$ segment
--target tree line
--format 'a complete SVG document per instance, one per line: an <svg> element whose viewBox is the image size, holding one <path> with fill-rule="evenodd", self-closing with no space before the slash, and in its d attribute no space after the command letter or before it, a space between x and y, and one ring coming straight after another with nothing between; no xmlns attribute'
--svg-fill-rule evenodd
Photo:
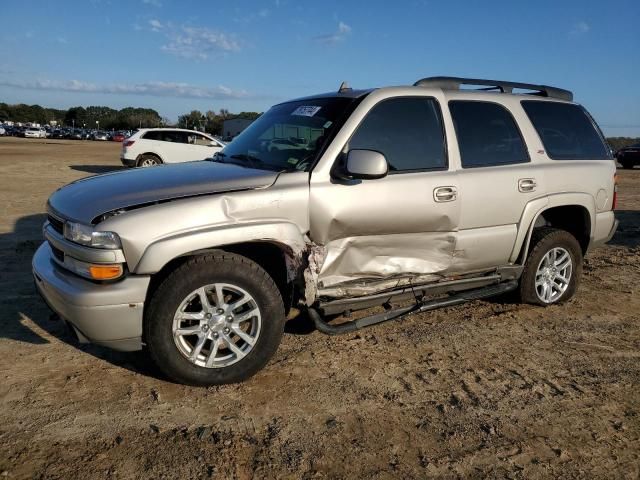
<svg viewBox="0 0 640 480"><path fill-rule="evenodd" d="M0 102L0 121L11 121L25 123L29 122L43 124L48 124L52 121L56 121L58 125L92 128L97 128L110 130L133 129L143 127L158 127L167 124L167 120L162 118L156 110L145 108L137 108L129 107L118 110L105 106L73 107L66 110L43 107L39 105L32 105L20 104L12 105Z"/></svg>
<svg viewBox="0 0 640 480"><path fill-rule="evenodd" d="M118 110L105 106L73 107L66 110L43 107L38 105L14 104L0 103L0 122L8 120L25 123L30 122L46 124L53 120L63 125L79 127L122 130L130 130L141 128L172 126L171 122L166 118L161 117L159 113L153 109L128 107ZM262 114L257 112L242 112L235 114L226 109L222 109L217 112L210 110L203 113L198 110L194 110L178 117L177 127L195 129L217 135L221 135L224 120L239 118L254 120ZM624 137L608 137L606 140L614 151L632 144L640 143L640 138Z"/></svg>
<svg viewBox="0 0 640 480"><path fill-rule="evenodd" d="M161 117L155 109L127 107L119 110L104 106L72 107L66 110L43 107L38 105L14 104L0 103L0 122L9 120L14 122L48 124L52 121L56 121L59 125L110 130L132 130L138 128L173 126L169 119ZM256 119L261 113L253 112L243 112L235 114L226 109L222 109L218 112L210 110L204 113L194 110L186 114L179 116L176 126L182 128L195 129L217 135L222 134L223 121L236 118Z"/></svg>
<svg viewBox="0 0 640 480"><path fill-rule="evenodd" d="M640 137L632 138L634 137L607 137L606 140L613 150L616 151L624 147L631 145L640 143Z"/></svg>
<svg viewBox="0 0 640 480"><path fill-rule="evenodd" d="M242 112L234 114L225 109L221 109L217 114L214 110L210 110L205 113L195 110L183 115L179 116L177 126L181 128L196 129L200 131L205 131L211 134L217 135L221 135L223 131L223 121L237 118L254 120L259 117L262 113L254 112Z"/></svg>

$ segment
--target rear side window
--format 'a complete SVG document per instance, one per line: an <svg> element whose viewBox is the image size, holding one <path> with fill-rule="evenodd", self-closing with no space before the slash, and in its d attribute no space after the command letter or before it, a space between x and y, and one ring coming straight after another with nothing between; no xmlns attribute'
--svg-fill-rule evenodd
<svg viewBox="0 0 640 480"><path fill-rule="evenodd" d="M611 158L600 133L587 112L579 105L555 102L529 101L523 101L522 106L536 129L550 158L557 160L582 160L591 159L598 160Z"/></svg>
<svg viewBox="0 0 640 480"><path fill-rule="evenodd" d="M188 132L165 130L157 130L155 131L150 131L146 133L143 138L149 140L153 140L176 143L189 143L189 139Z"/></svg>
<svg viewBox="0 0 640 480"><path fill-rule="evenodd" d="M373 107L359 126L349 142L349 149L364 149L373 150L383 153L388 161L390 173L437 169L443 169L447 167L443 127L439 107L434 99L421 97L400 97L384 100Z"/></svg>
<svg viewBox="0 0 640 480"><path fill-rule="evenodd" d="M145 133L143 137L144 139L153 140L160 140L160 133L162 132L156 131L149 131Z"/></svg>
<svg viewBox="0 0 640 480"><path fill-rule="evenodd" d="M529 161L527 150L519 130L510 112L503 106L495 103L476 101L449 101L449 107L453 119L461 155L462 168L468 168L522 163Z"/></svg>

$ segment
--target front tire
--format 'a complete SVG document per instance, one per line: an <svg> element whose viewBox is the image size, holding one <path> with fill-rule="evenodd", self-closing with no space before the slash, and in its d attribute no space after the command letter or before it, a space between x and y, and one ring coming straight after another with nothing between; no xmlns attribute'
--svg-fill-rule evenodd
<svg viewBox="0 0 640 480"><path fill-rule="evenodd" d="M582 250L576 238L567 231L548 227L535 229L531 241L531 246L520 281L520 297L523 302L544 306L565 302L573 296L578 286L582 270Z"/></svg>
<svg viewBox="0 0 640 480"><path fill-rule="evenodd" d="M282 298L276 285L267 272L254 262L242 256L221 251L191 258L167 277L153 294L144 319L144 336L152 359L169 378L183 384L205 386L240 382L246 380L266 365L278 348L284 329L285 316Z"/></svg>

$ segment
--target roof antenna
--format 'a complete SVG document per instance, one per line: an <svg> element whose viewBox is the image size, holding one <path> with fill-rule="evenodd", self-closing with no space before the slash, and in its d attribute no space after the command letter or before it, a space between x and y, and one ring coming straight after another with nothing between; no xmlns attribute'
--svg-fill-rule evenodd
<svg viewBox="0 0 640 480"><path fill-rule="evenodd" d="M346 81L343 81L340 86L338 92L341 93L347 91L352 90L351 88Z"/></svg>

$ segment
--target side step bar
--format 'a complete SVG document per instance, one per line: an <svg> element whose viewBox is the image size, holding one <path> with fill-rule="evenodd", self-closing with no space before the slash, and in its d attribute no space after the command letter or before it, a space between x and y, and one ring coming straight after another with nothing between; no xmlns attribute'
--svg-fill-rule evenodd
<svg viewBox="0 0 640 480"><path fill-rule="evenodd" d="M309 316L312 320L317 330L328 335L335 335L349 333L353 332L362 328L374 325L398 318L413 313L418 313L432 310L443 307L458 305L470 301L498 295L514 290L518 287L518 281L513 280L481 288L470 290L454 294L444 298L431 300L373 315L337 325L331 325L322 318L316 309L312 308L308 309Z"/></svg>

